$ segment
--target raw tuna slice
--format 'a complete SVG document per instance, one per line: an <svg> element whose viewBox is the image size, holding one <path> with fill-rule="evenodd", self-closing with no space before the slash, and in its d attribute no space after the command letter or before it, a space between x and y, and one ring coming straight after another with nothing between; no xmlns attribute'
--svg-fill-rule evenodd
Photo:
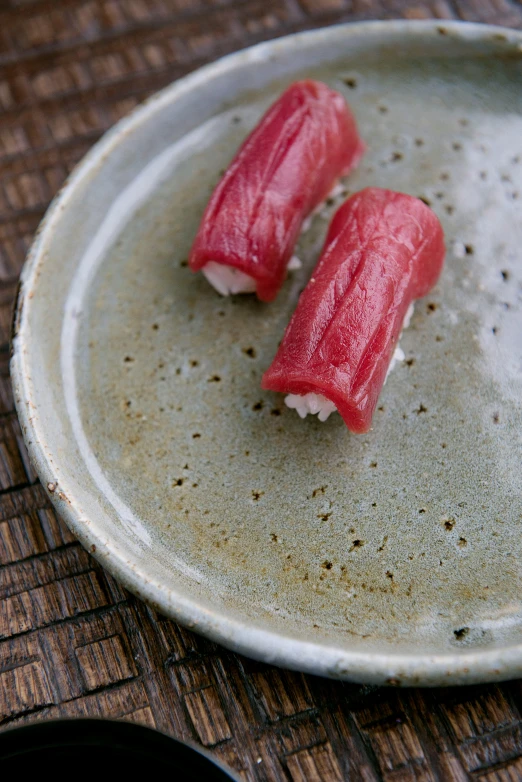
<svg viewBox="0 0 522 782"><path fill-rule="evenodd" d="M291 257L304 220L327 196L339 177L348 173L358 162L364 151L364 145L358 134L355 121L343 97L320 82L308 80L292 84L270 108L243 144L211 196L190 253L189 264L193 271L201 270L221 294L256 291L260 300L269 301L274 299L285 278Z"/></svg>
<svg viewBox="0 0 522 782"><path fill-rule="evenodd" d="M413 300L426 295L435 284L442 270L445 251L442 227L434 213L421 201L408 195L375 188L368 188L353 196L338 209L331 223L321 257L299 301L274 360L262 380L263 388L290 394L286 402L303 416L308 412L317 413L322 421L337 408L350 430L359 434L370 430L372 416L409 307Z"/></svg>

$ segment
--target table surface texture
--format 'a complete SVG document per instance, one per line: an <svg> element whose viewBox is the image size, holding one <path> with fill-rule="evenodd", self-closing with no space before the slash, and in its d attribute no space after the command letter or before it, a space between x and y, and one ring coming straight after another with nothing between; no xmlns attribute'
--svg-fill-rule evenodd
<svg viewBox="0 0 522 782"><path fill-rule="evenodd" d="M310 28L364 19L460 19L522 28L522 0L138 0L0 0L0 730L35 720L72 716L101 716L136 721L202 745L248 780L338 781L479 780L483 782L522 780L522 683L433 690L398 690L334 682L255 663L190 633L129 595L93 560L57 518L27 456L13 404L8 365L10 321L17 280L28 247L49 202L74 166L104 131L151 94L190 71L229 52L263 40Z"/></svg>

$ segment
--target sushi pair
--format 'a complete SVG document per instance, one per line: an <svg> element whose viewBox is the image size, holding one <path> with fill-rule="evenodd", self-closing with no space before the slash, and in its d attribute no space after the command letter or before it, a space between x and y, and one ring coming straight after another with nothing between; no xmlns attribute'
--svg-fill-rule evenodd
<svg viewBox="0 0 522 782"><path fill-rule="evenodd" d="M321 257L300 299L271 367L263 374L262 387L287 394L285 402L302 416L316 412L322 421L337 409L352 432L367 432L407 314L413 300L426 295L439 278L445 254L443 231L435 214L420 200L404 194L369 187L348 199L336 212L329 228ZM241 147L210 198L188 261L193 271L200 270L221 294L255 292L262 301L273 301L293 263L293 251L305 219L323 202L339 179L355 167L365 151L353 117L343 97L320 82L308 80L292 84L271 107Z"/></svg>

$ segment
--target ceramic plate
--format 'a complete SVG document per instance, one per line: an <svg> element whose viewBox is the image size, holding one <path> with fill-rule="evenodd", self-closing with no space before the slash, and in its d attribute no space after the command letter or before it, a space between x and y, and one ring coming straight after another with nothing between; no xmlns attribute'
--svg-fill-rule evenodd
<svg viewBox="0 0 522 782"><path fill-rule="evenodd" d="M209 66L168 87L114 128L84 159L50 209L24 269L17 309L12 366L18 411L34 463L59 512L90 551L131 590L192 629L255 658L324 675L374 683L441 684L505 678L522 674L522 257L522 35L517 32L464 24L388 22L343 26L296 35L248 49ZM381 396L370 434L351 436L338 415L324 424L286 409L282 396L260 390L260 381L318 256L334 204L316 218L297 249L304 268L290 276L274 304L260 304L252 296L223 299L187 267L187 254L209 195L242 140L274 98L293 80L307 76L324 80L350 100L369 150L358 170L344 181L345 193L370 185L401 190L426 199L442 220L447 238L447 263L439 285L418 306L401 343L407 359L393 371Z"/></svg>

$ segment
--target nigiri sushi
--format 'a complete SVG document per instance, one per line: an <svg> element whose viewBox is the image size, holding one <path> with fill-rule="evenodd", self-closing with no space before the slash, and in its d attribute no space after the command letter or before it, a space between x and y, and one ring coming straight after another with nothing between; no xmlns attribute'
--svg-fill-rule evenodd
<svg viewBox="0 0 522 782"><path fill-rule="evenodd" d="M285 278L289 264L297 264L292 254L305 218L328 196L339 177L353 170L366 148L359 136L354 118L343 96L319 81L306 80L292 84L269 109L245 141L215 189L207 206L189 256L189 267L196 272L201 270L212 285L222 294L256 292L259 299L268 302L275 298Z"/></svg>
<svg viewBox="0 0 522 782"><path fill-rule="evenodd" d="M262 378L262 388L287 394L285 402L303 417L309 412L324 420L337 409L350 430L356 433L367 432L405 320L413 300L425 296L435 284L442 270L445 252L443 231L437 216L419 199L401 193L375 188L367 188L348 199L333 216L321 256L309 282L302 294L273 362Z"/></svg>

